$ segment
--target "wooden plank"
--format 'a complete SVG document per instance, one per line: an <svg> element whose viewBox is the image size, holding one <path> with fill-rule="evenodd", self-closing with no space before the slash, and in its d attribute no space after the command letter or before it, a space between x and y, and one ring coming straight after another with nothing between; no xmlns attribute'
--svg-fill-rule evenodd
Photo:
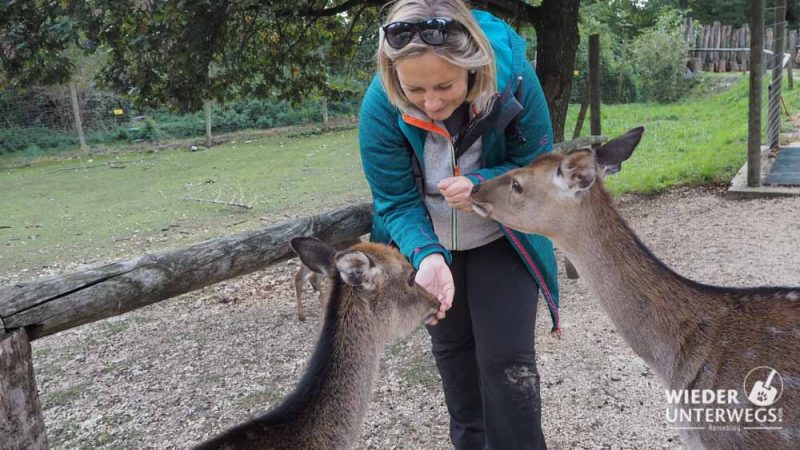
<svg viewBox="0 0 800 450"><path fill-rule="evenodd" d="M113 316L219 282L265 268L269 265L295 257L287 242L294 236L311 235L333 242L368 234L371 224L372 206L365 203L343 209L264 228L239 235L210 240L185 248L171 249L122 262L73 274L14 285L0 289L0 304L4 313L0 314L7 328L27 327L31 340L93 321Z"/></svg>
<svg viewBox="0 0 800 450"><path fill-rule="evenodd" d="M5 337L0 338L0 449L47 449L48 445L44 421L42 415L34 375L31 348L27 333L23 328L13 331Z"/></svg>

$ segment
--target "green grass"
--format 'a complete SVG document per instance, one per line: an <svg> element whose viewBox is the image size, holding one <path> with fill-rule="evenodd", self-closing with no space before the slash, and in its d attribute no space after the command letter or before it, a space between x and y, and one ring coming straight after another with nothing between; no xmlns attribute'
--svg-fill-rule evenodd
<svg viewBox="0 0 800 450"><path fill-rule="evenodd" d="M55 159L35 161L29 166L0 171L0 277L21 272L24 279L46 272L64 272L63 266L74 264L97 265L171 247L182 246L208 239L250 230L292 217L311 214L369 198L358 155L357 131L352 129L321 134L299 134L234 141L199 152L174 149L151 152L115 150L113 154L94 156L89 160ZM643 124L647 130L639 148L620 173L608 179L610 188L617 194L630 192L655 193L670 186L727 182L746 160L748 76L708 74L691 101L668 105L650 104L602 106L603 133L612 137ZM211 200L236 201L255 204L251 210L186 200L186 196ZM783 95L793 112L800 108L800 87ZM566 124L571 133L578 107L573 108ZM726 80L737 80L731 88L720 91L717 85ZM0 155L0 167L8 167L13 155Z"/></svg>
<svg viewBox="0 0 800 450"><path fill-rule="evenodd" d="M89 160L49 161L0 173L0 246L0 274L28 269L35 273L46 267L71 262L90 263L136 255L166 247L181 245L252 229L289 217L315 212L367 197L366 183L361 172L355 131L350 130L311 136L266 138L249 142L230 143L200 152L170 150L154 153L118 154L114 156L96 156ZM254 203L251 210L186 200L186 196L203 199Z"/></svg>
<svg viewBox="0 0 800 450"><path fill-rule="evenodd" d="M651 193L662 191L670 186L727 183L746 161L747 146L748 76L739 74L704 74L705 79L691 100L673 104L603 105L601 109L603 133L611 138L640 125L646 127L645 136L631 159L623 165L622 171L607 180L607 184L614 193L620 194L632 192ZM791 111L800 108L799 87L793 91L784 90L784 97ZM735 80L730 89L719 92L707 87L719 84L720 80ZM570 111L567 123L574 127L578 108L574 107ZM763 127L766 128L766 94L763 107L764 114ZM588 121L584 129L588 131Z"/></svg>

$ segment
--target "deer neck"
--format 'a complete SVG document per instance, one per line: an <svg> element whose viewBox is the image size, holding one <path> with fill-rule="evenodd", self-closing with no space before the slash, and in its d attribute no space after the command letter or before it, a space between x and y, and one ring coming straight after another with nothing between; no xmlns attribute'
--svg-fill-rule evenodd
<svg viewBox="0 0 800 450"><path fill-rule="evenodd" d="M375 330L374 321L364 300L353 297L339 302L339 308L328 311L322 333L322 339L330 339L329 354L316 356L327 359L326 365L316 378L316 395L312 397L306 409L308 429L319 435L319 442L333 442L333 448L352 448L360 433L360 428L369 406L376 381L380 357L384 342L381 330ZM353 296L351 289L345 288L341 290L343 296Z"/></svg>
<svg viewBox="0 0 800 450"><path fill-rule="evenodd" d="M675 370L688 368L679 348L688 335L696 331L704 317L698 297L702 294L695 289L696 285L670 270L645 247L621 217L608 194L598 186L588 194L592 198L584 198L572 218L563 228L564 232L553 240L575 266L591 293L595 296L629 345L666 382L681 376Z"/></svg>

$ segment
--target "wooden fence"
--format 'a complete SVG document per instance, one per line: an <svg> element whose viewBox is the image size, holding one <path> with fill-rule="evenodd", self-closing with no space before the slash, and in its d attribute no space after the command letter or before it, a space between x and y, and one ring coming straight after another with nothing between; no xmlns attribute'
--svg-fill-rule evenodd
<svg viewBox="0 0 800 450"><path fill-rule="evenodd" d="M687 64L688 68L695 72L703 71L712 72L745 72L750 70L750 51L751 31L749 25L745 24L737 28L730 25L724 25L717 21L701 27L696 27L693 19L686 19L684 30L684 39L687 44L689 53ZM791 30L787 34L784 47L781 52L791 53L791 62L796 57L797 35L797 30ZM771 27L767 27L765 31L764 47L770 54L775 52L775 45L776 41L775 30ZM767 58L768 68L772 68L772 58Z"/></svg>

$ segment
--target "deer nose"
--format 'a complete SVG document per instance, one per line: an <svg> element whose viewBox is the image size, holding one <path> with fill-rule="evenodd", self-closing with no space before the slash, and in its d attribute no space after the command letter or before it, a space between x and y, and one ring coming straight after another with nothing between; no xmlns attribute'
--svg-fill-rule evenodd
<svg viewBox="0 0 800 450"><path fill-rule="evenodd" d="M471 190L471 194L473 194L477 193L480 189L480 185L475 185Z"/></svg>

